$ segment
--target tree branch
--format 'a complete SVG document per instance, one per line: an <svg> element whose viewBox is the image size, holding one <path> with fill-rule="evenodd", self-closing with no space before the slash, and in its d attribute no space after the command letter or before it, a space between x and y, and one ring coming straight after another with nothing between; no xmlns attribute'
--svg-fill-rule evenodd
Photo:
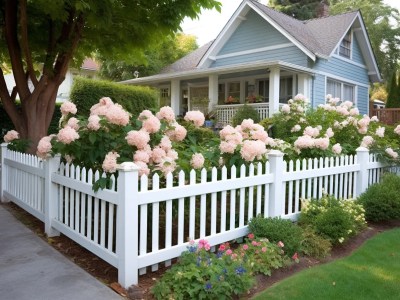
<svg viewBox="0 0 400 300"><path fill-rule="evenodd" d="M14 87L11 97L10 98L5 80L3 72L3 71L0 67L0 97L4 108L14 124L15 125L17 121L18 123L19 116L20 114L14 101L15 97L14 92L16 96L16 93L14 90L16 91L16 88Z"/></svg>
<svg viewBox="0 0 400 300"><path fill-rule="evenodd" d="M27 67L27 71L32 82L35 87L38 83L38 81L35 75L29 44L28 36L27 5L27 1L25 0L20 0L20 15L21 37L21 44L23 51L25 55L26 63Z"/></svg>
<svg viewBox="0 0 400 300"><path fill-rule="evenodd" d="M54 25L52 20L49 20L48 27L49 32L47 49L46 51L46 55L43 68L43 74L49 76L53 75L49 73L50 70L53 71L53 67L56 55L55 54L55 44L56 46L55 32Z"/></svg>
<svg viewBox="0 0 400 300"><path fill-rule="evenodd" d="M20 46L18 40L18 29L17 19L18 5L18 1L12 0L6 0L5 9L5 37L7 44L9 54L14 77L16 84L17 89L21 99L26 99L30 94L27 80L25 78L25 74L21 57L21 51Z"/></svg>

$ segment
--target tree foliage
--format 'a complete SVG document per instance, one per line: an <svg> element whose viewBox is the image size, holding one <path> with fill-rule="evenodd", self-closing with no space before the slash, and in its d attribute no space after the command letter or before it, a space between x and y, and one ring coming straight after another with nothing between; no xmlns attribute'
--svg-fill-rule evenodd
<svg viewBox="0 0 400 300"><path fill-rule="evenodd" d="M139 77L148 76L156 74L164 67L170 64L189 53L198 48L195 36L179 33L174 36L169 36L164 40L150 48L146 49L144 52L144 56L140 55L135 57L135 53L131 54L133 62L128 64L126 61L111 59L104 59L101 65L100 73L103 78L115 81L119 81L131 79L135 77L135 71L139 71Z"/></svg>
<svg viewBox="0 0 400 300"><path fill-rule="evenodd" d="M384 3L383 0L331 0L331 14L336 14L358 9L360 9L368 32L369 38L381 72L384 79L388 80L393 70L397 68L400 57L400 50L399 46L400 40L400 15L398 10Z"/></svg>
<svg viewBox="0 0 400 300"><path fill-rule="evenodd" d="M270 6L275 9L295 18L301 20L306 20L311 19L317 17L317 8L321 1L319 0L270 0Z"/></svg>
<svg viewBox="0 0 400 300"><path fill-rule="evenodd" d="M216 0L166 0L162 1L152 0L58 0L0 0L0 39L0 61L8 63L11 67L16 84L13 92L9 93L5 83L3 65L0 66L0 97L4 107L22 137L32 139L32 152L39 139L46 134L53 113L58 88L64 79L70 63L79 66L85 57L97 52L104 58L129 59L126 54L135 51L139 53L158 41L180 29L180 24L184 17L196 18L203 8L220 10L220 3ZM21 101L20 110L15 104L17 92Z"/></svg>
<svg viewBox="0 0 400 300"><path fill-rule="evenodd" d="M397 84L397 76L396 71L394 71L391 77L390 86L389 84L388 91L388 95L386 104L386 108L395 108L400 106L398 106L399 98L399 88Z"/></svg>

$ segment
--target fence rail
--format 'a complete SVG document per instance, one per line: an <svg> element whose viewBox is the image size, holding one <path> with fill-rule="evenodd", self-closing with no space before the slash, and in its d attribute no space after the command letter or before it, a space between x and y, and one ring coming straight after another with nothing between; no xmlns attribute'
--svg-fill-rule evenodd
<svg viewBox="0 0 400 300"><path fill-rule="evenodd" d="M370 108L370 116L376 116L380 121L381 122L385 124L392 125L400 122L400 109L398 108L384 108L376 109L372 108L371 110Z"/></svg>
<svg viewBox="0 0 400 300"><path fill-rule="evenodd" d="M61 232L117 268L120 285L127 287L138 282L139 275L158 269L160 262L169 267L172 259L179 256L186 248L188 239L206 238L212 246L246 236L248 220L259 214L268 217L280 216L284 218L296 219L301 210L301 198L320 198L324 192L343 198L351 198L359 195L370 185L379 181L385 166L364 148L358 148L356 156L345 156L333 158L313 159L285 162L280 151L270 151L267 163L247 166L197 171L193 170L188 175L181 171L176 178L171 175L161 179L158 175L138 177L138 168L132 163L122 163L113 187L94 193L91 186L102 174L76 166L60 163L59 156L43 162L35 157L11 151L2 143L2 161L1 201L12 201L45 222L45 231L51 237Z"/></svg>

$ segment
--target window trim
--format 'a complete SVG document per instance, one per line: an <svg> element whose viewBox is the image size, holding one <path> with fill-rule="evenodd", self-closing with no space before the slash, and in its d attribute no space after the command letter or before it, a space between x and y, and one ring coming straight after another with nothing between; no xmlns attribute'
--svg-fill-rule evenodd
<svg viewBox="0 0 400 300"><path fill-rule="evenodd" d="M337 84L340 84L340 97L339 97L341 101L351 101L356 107L357 103L357 85L349 82L343 81L329 77L326 77L326 90L325 94L332 94L328 92L328 87L329 81L333 82ZM344 85L348 86L353 88L353 99L344 99ZM331 95L334 97L335 97L335 95Z"/></svg>
<svg viewBox="0 0 400 300"><path fill-rule="evenodd" d="M341 41L338 48L338 55L345 58L350 59L352 59L352 55L353 53L352 49L353 43L353 34L351 28L345 35ZM344 44L347 43L348 43L348 45ZM348 51L348 55L346 54ZM343 53L342 51L343 48Z"/></svg>

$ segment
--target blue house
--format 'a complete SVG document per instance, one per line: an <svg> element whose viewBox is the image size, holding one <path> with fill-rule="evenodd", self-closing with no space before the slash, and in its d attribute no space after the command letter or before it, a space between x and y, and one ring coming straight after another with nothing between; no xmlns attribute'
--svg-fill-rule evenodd
<svg viewBox="0 0 400 300"><path fill-rule="evenodd" d="M280 106L299 93L304 94L309 99L313 108L325 102L327 94L354 102L362 114L368 114L369 92L370 83L381 81L378 68L360 11L356 11L304 21L297 20L253 0L244 0L237 9L215 40L203 46L169 66L157 75L129 80L124 84L149 85L160 89L160 105L170 105L178 115L186 111L199 109L206 113L211 110L217 113L220 122L226 124L242 104L247 103L257 109L262 118L267 117L278 111Z"/></svg>

